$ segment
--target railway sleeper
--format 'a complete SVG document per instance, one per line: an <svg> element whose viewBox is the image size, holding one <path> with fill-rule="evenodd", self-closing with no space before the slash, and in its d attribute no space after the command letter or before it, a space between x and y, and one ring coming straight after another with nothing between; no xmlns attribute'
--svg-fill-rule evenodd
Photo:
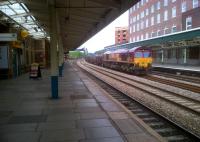
<svg viewBox="0 0 200 142"><path fill-rule="evenodd" d="M154 117L148 117L146 118L142 118L142 120L146 123L155 122L159 122L159 119L158 119Z"/></svg>
<svg viewBox="0 0 200 142"><path fill-rule="evenodd" d="M166 137L167 141L170 142L190 142L188 138L182 135L173 135L175 136L170 136Z"/></svg>
<svg viewBox="0 0 200 142"><path fill-rule="evenodd" d="M151 117L149 113L143 112L137 112L139 113L135 113L138 117L142 118L146 118Z"/></svg>
<svg viewBox="0 0 200 142"><path fill-rule="evenodd" d="M180 132L172 128L168 127L166 128L161 128L155 129L155 131L164 137L173 136L179 135L180 133Z"/></svg>
<svg viewBox="0 0 200 142"><path fill-rule="evenodd" d="M147 124L154 129L162 128L167 127L165 126L167 125L162 122L152 122Z"/></svg>

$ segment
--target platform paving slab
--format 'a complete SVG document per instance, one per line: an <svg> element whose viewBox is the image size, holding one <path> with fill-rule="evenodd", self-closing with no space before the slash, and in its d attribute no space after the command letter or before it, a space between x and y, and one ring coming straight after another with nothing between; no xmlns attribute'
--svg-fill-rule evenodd
<svg viewBox="0 0 200 142"><path fill-rule="evenodd" d="M47 70L43 70L42 73L43 77L39 80L35 80L29 79L28 74L23 75L15 79L3 80L0 81L0 142L78 142L122 142L131 140L139 137L142 133L136 133L130 128L126 129L123 125L129 125L123 122L130 118L124 111L105 95L105 93L94 84L88 77L83 75L80 71L72 67L72 66L66 62L63 77L59 78L59 99L55 100L51 98L50 77L49 79L50 72ZM144 132L147 139L151 136Z"/></svg>

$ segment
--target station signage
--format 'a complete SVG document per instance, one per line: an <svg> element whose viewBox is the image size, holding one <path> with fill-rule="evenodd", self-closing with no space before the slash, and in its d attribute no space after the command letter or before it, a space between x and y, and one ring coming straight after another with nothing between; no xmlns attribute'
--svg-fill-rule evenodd
<svg viewBox="0 0 200 142"><path fill-rule="evenodd" d="M0 33L0 41L16 41L17 39L17 33Z"/></svg>

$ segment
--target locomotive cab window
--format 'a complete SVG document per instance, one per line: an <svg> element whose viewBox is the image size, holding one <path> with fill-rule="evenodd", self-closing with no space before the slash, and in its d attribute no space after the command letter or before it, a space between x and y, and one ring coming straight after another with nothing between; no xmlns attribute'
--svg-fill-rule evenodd
<svg viewBox="0 0 200 142"><path fill-rule="evenodd" d="M143 56L142 52L137 51L136 53L135 51L135 58L139 58L143 57Z"/></svg>
<svg viewBox="0 0 200 142"><path fill-rule="evenodd" d="M146 58L151 57L151 53L147 51L144 51L143 54L144 58Z"/></svg>

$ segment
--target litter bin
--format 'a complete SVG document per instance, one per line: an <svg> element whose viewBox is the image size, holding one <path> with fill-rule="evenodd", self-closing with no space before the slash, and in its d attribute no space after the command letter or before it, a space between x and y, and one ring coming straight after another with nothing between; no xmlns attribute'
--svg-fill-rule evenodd
<svg viewBox="0 0 200 142"><path fill-rule="evenodd" d="M41 72L40 65L37 63L32 63L31 66L30 71L29 78L41 78Z"/></svg>

